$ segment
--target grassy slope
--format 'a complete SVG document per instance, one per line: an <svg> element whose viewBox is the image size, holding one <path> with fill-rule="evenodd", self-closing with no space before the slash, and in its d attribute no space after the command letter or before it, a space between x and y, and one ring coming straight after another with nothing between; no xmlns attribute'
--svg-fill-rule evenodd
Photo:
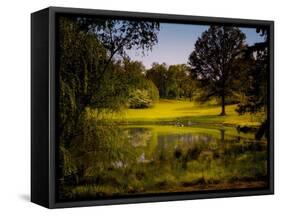
<svg viewBox="0 0 281 216"><path fill-rule="evenodd" d="M220 105L210 104L204 104L202 105L194 102L174 100L161 100L151 108L145 109L129 109L125 110L123 115L118 115L113 118L127 122L138 122L147 123L149 122L154 123L166 121L176 121L180 122L185 123L189 121L198 123L213 124L237 125L258 126L264 114L261 113L257 115L250 115L248 114L239 116L235 110L236 105L230 105L226 106L226 116L219 116L221 109Z"/></svg>

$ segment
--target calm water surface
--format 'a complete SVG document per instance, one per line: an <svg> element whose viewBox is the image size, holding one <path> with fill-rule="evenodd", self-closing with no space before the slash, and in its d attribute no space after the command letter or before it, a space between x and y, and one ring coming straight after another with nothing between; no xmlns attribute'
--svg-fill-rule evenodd
<svg viewBox="0 0 281 216"><path fill-rule="evenodd" d="M266 186L267 172L267 145L265 140L257 141L252 133L238 133L235 128L217 127L213 128L209 127L207 128L188 126L134 125L119 127L117 134L119 142L109 141L110 145L99 149L93 156L87 156L87 163L83 162L83 174L78 183L71 183L65 184L66 191L67 196L77 198L117 196L153 193L182 192L205 190L237 189L244 188L257 188Z"/></svg>

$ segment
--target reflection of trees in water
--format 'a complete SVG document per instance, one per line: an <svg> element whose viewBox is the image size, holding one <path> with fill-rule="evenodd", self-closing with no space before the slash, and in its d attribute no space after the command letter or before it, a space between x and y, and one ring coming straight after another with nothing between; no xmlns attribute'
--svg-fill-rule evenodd
<svg viewBox="0 0 281 216"><path fill-rule="evenodd" d="M125 133L128 132L128 137L131 144L135 147L143 146L147 146L149 141L151 140L152 134L151 130L150 130L146 128L131 128L129 129L124 131Z"/></svg>
<svg viewBox="0 0 281 216"><path fill-rule="evenodd" d="M97 191L102 191L103 196L110 196L109 188L114 186L114 192L123 194L144 192L148 190L158 191L169 190L175 186L183 184L199 184L207 185L211 182L218 182L231 181L231 179L236 179L241 181L247 178L251 180L258 179L266 175L266 168L263 163L266 163L266 146L260 142L241 138L240 142L237 142L237 137L230 137L226 135L226 130L220 130L219 138L211 134L197 133L175 134L158 134L153 129L147 128L122 128L115 125L96 125L88 132L86 140L83 136L78 139L74 149L69 149L67 153L68 160L65 155L65 160L71 161L72 165L64 169L73 169L72 173L68 172L65 179L64 184L68 194L72 194L73 197L78 197L86 192L84 190L90 190L93 197L97 196ZM70 176L75 176L79 181L68 181ZM76 191L76 187L83 187L82 191ZM89 189L88 185L93 185L96 187Z"/></svg>
<svg viewBox="0 0 281 216"><path fill-rule="evenodd" d="M78 134L72 142L70 148L61 148L61 156L63 167L63 177L61 180L62 185L70 185L74 184L77 185L89 183L97 183L102 182L102 175L111 170L125 165L130 163L135 157L134 152L130 146L126 137L122 136L123 130L111 124L103 124L101 125L94 121L93 121L86 125L82 134Z"/></svg>
<svg viewBox="0 0 281 216"><path fill-rule="evenodd" d="M221 128L223 129L220 129L220 139L222 144L224 144L225 138L225 129Z"/></svg>

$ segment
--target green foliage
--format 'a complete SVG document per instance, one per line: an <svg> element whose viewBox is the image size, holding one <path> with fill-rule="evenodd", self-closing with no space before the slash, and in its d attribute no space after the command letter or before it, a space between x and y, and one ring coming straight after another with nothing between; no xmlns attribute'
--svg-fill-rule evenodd
<svg viewBox="0 0 281 216"><path fill-rule="evenodd" d="M59 69L60 92L59 101L60 112L59 121L59 127L61 142L68 144L75 132L76 125L79 120L80 115L88 104L91 104L93 93L97 91L99 87L96 80L100 80L99 67L107 57L105 48L101 45L95 37L89 35L79 31L78 27L75 23L67 18L61 17L59 24L59 54L60 52Z"/></svg>
<svg viewBox="0 0 281 216"><path fill-rule="evenodd" d="M151 50L157 42L157 35L160 23L154 22L91 18L71 18L61 16L59 20L58 38L59 38L59 135L60 140L59 153L59 183L60 199L84 199L141 193L175 192L189 190L240 188L232 183L236 181L249 184L259 181L259 184L265 184L264 178L267 174L266 165L266 144L264 140L259 141L253 140L253 134L238 134L235 128L228 128L224 125L247 125L256 126L258 121L254 119L265 103L266 85L260 80L264 79L264 51L246 61L243 56L245 35L237 28L211 26L196 43L195 50L190 56L191 68L186 65L153 64L152 68L146 71L143 63L129 60L126 52L131 49L145 51ZM245 104L239 103L239 113L249 112L248 105L254 103L254 110L242 117L235 112L236 105L227 106L228 116L222 117L217 116L219 106L211 101L207 106L184 100L163 100L158 98L188 98L193 101L198 95L208 100L213 97L220 98L223 106L226 102L243 96ZM131 124L135 122L160 124L164 123L169 125L151 125L147 127L117 125L124 120L120 113L126 113L125 121ZM241 72L243 82L250 78L250 88L245 87L237 78L237 71ZM206 123L215 127L202 128L197 125ZM195 122L198 127L191 127ZM226 188L224 184L231 184Z"/></svg>
<svg viewBox="0 0 281 216"><path fill-rule="evenodd" d="M110 53L109 57L110 59L116 54L123 56L127 56L125 51L133 48L136 50L149 51L158 41L157 34L160 28L160 24L157 22L144 21L140 21L113 19L87 18L85 19L80 19L79 24L87 31L91 33L95 34L98 39ZM85 22L89 24L85 27Z"/></svg>
<svg viewBox="0 0 281 216"><path fill-rule="evenodd" d="M129 99L128 103L130 108L146 108L152 106L152 103L158 101L159 97L159 92L157 88L152 81L146 78L144 72L145 72L145 68L141 62L135 61L130 61L129 59L125 59L123 62L123 67L125 72L127 76L127 81L129 84L130 92Z"/></svg>
<svg viewBox="0 0 281 216"><path fill-rule="evenodd" d="M196 87L195 82L189 74L190 68L186 65L182 64L176 65L172 65L168 67L165 63L162 64L154 63L151 69L147 70L146 73L147 78L151 80L157 87L159 91L160 98L188 98L192 99L196 91Z"/></svg>
<svg viewBox="0 0 281 216"><path fill-rule="evenodd" d="M117 112L127 105L132 84L128 78L129 74L127 74L121 62L113 58L118 54L124 56L129 49L134 48L145 50L151 49L153 45L157 42L157 37L156 32L160 25L156 23L128 21L121 22L112 20L89 19L93 24L85 28L85 20L80 18L73 18L60 16L59 20L58 29L59 51L59 117L58 134L60 141L60 152L59 177L62 182L74 182L78 183L88 176L93 176L98 171L100 172L110 167L117 159L123 163L130 159L130 153L126 152L126 158L122 158L122 154L130 148L122 148L118 143L125 143L120 136L116 126L108 120L100 120L100 114L105 111L108 113ZM156 98L157 93L153 92L153 87L147 92L151 93L151 98ZM105 157L109 162L106 166L101 162ZM89 110L95 110L96 115L88 115ZM136 64L136 67L132 67L136 73L140 73L134 69L141 66ZM104 154L100 154L101 150L106 150ZM86 164L87 170L83 169Z"/></svg>
<svg viewBox="0 0 281 216"><path fill-rule="evenodd" d="M245 76L245 83L247 80L247 85L242 86L241 92L244 96L240 101L238 105L237 112L243 114L247 112L251 113L255 113L260 111L266 107L267 99L267 80L269 68L268 67L268 51L266 43L258 43L248 48L247 52L246 52L244 61L248 63L245 72L248 76Z"/></svg>
<svg viewBox="0 0 281 216"><path fill-rule="evenodd" d="M167 72L168 71L167 66L167 65L163 63L164 64L153 63L152 68L146 71L146 77L152 81L158 89L159 91L159 96L163 98L164 97L166 97Z"/></svg>
<svg viewBox="0 0 281 216"><path fill-rule="evenodd" d="M190 73L190 69L187 65L183 64L178 64L180 65L172 65L168 68L167 79L167 97L170 98L189 98L190 100L191 101L195 95L197 87L196 82L191 76Z"/></svg>
<svg viewBox="0 0 281 216"><path fill-rule="evenodd" d="M99 113L97 113L95 118L88 110L82 115L80 123L81 130L80 133L75 135L70 144L66 149L62 143L60 145L60 160L63 171L63 175L64 183L69 183L69 179L70 177L74 178L76 183L79 183L82 179L86 179L88 177L95 178L98 173L102 173L111 167L118 161L118 163L126 163L134 158L134 153L129 146L129 144L124 136L120 136L121 129L117 125L110 121L102 120L97 120ZM106 162L105 164L104 158L106 158Z"/></svg>
<svg viewBox="0 0 281 216"><path fill-rule="evenodd" d="M74 161L72 156L68 150L61 144L60 147L60 157L63 162L62 164L63 164L62 168L63 172L63 176L70 176L77 173L78 170L77 169L76 162Z"/></svg>
<svg viewBox="0 0 281 216"><path fill-rule="evenodd" d="M172 126L164 126L154 125L146 127L142 126L130 125L132 126L103 128L110 131L106 133L112 141L107 143L103 143L95 155L91 145L95 142L92 137L86 141L87 145L76 145L76 150L71 153L75 155L76 167L82 170L77 183L69 182L65 180L63 190L63 197L69 199L75 199L104 197L110 197L118 195L123 195L185 191L216 190L228 188L244 188L261 187L266 184L267 166L266 167L267 155L266 151L267 146L264 142L253 140L253 136L241 137L238 140L237 134L228 133L232 128L225 127L223 130L216 128L200 128L185 127L181 133Z"/></svg>
<svg viewBox="0 0 281 216"><path fill-rule="evenodd" d="M241 57L246 46L245 43L245 34L238 29L240 28L223 26L211 26L207 31L203 32L201 37L195 42L195 49L191 54L189 58L189 63L192 68L191 73L194 78L198 80L199 87L203 90L201 93L201 101L207 101L214 97L220 98L222 107L221 115L225 115L225 99L232 96L234 91L240 86L235 85L235 81L238 77L240 72L239 68L235 61Z"/></svg>
<svg viewBox="0 0 281 216"><path fill-rule="evenodd" d="M159 92L157 88L151 80L146 80L146 81L142 83L142 89L144 89L148 91L148 94L150 98L153 102L157 102L159 99Z"/></svg>
<svg viewBox="0 0 281 216"><path fill-rule="evenodd" d="M132 108L147 108L152 106L152 101L147 90L141 89L143 90L137 89L135 90L133 90L130 94L129 101L129 107Z"/></svg>
<svg viewBox="0 0 281 216"><path fill-rule="evenodd" d="M113 58L115 54L125 55L125 51L134 47L145 50L150 49L157 41L157 30L160 28L158 23L128 21L89 19L60 17L59 22L59 51L60 55L59 64L59 71L60 93L59 104L60 110L59 123L59 135L63 143L69 143L74 135L80 130L77 124L82 114L87 107L94 109L107 109L108 111L115 112L121 110L127 103L132 83L128 82L128 74L124 73L124 69L120 63ZM86 22L92 22L87 29L82 25ZM141 66L138 65L132 69Z"/></svg>
<svg viewBox="0 0 281 216"><path fill-rule="evenodd" d="M180 96L181 92L180 83L181 85L182 80L186 78L186 72L187 72L184 67L184 65L170 65L167 71L166 84L166 97L169 98L177 98ZM180 67L183 66L182 68Z"/></svg>
<svg viewBox="0 0 281 216"><path fill-rule="evenodd" d="M246 85L241 88L241 92L242 96L240 101L236 110L239 114L243 114L248 113L254 114L261 111L267 111L268 85L269 61L269 52L268 48L269 46L269 42L267 36L268 33L266 29L257 29L257 31L261 31L261 33L265 38L264 42L257 43L251 46L246 50L243 61L247 63L247 66L243 72L247 74L244 77ZM266 115L261 124L259 129L256 134L256 139L261 139L264 135L269 138L269 123Z"/></svg>
<svg viewBox="0 0 281 216"><path fill-rule="evenodd" d="M153 102L151 103L156 103L159 99L159 93L158 89L151 80L147 80L145 77L141 77L137 80L139 81L131 88L130 98L132 96L132 92L139 90L143 92L147 92L144 94L147 94L148 98Z"/></svg>
<svg viewBox="0 0 281 216"><path fill-rule="evenodd" d="M132 77L134 77L131 79L136 78L143 77L145 70L145 68L142 62L136 61L132 61L128 58L125 58L123 61L123 65L124 71Z"/></svg>

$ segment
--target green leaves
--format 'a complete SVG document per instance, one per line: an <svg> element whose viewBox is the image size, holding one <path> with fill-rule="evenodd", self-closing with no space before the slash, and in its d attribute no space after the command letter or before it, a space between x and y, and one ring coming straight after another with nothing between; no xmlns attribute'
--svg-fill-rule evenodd
<svg viewBox="0 0 281 216"><path fill-rule="evenodd" d="M106 156L108 160L114 160L117 154L121 154L126 149L117 144L122 142L122 137L119 136L118 129L110 123L104 126L105 121L100 124L100 120L98 116L87 117L88 110L94 110L98 113L105 112L117 112L127 105L130 91L134 85L128 77L134 77L136 81L143 80L144 76L142 73L144 69L143 65L137 62L120 64L122 63L116 60L116 55L125 56L128 49L141 49L144 51L151 49L153 45L157 43L157 32L159 29L159 24L152 22L143 22L75 17L68 17L60 16L58 25L59 59L58 63L59 85L59 117L58 134L60 141L60 178L75 176L76 182L84 173L83 166L88 163L90 156L96 163L91 166L93 169L84 171L89 174L91 170L104 169L104 165L97 162L100 161L99 154L100 149L108 149ZM152 88L148 88L147 95L151 98L157 97L158 91ZM141 87L144 88L151 84L148 80L148 85ZM127 69L132 75L126 72ZM125 66L129 66L126 70Z"/></svg>
<svg viewBox="0 0 281 216"><path fill-rule="evenodd" d="M169 67L164 63L162 64L154 63L151 69L147 70L146 73L147 78L151 80L157 87L159 91L160 97L165 98L176 98L189 97L191 100L194 95L195 91L195 83L189 73L190 69L186 64L170 65Z"/></svg>
<svg viewBox="0 0 281 216"><path fill-rule="evenodd" d="M245 34L241 32L239 28L223 26L211 26L208 30L202 33L202 36L196 41L194 50L189 57L189 63L191 67L191 73L194 78L198 80L199 87L203 90L202 100L206 101L213 97L219 97L222 101L222 114L224 114L224 105L226 97L232 96L233 90L237 88L237 85L234 85L235 81L239 76L240 70L239 65L236 65L237 59L241 58L246 48L245 39Z"/></svg>
<svg viewBox="0 0 281 216"><path fill-rule="evenodd" d="M157 35L160 28L160 24L158 22L142 21L125 20L105 19L94 19L96 18L87 21L91 23L88 27L87 31L96 36L98 39L110 53L111 57L116 54L122 56L126 56L126 51L133 48L137 50L138 49L145 51L151 50L154 45L158 42Z"/></svg>
<svg viewBox="0 0 281 216"><path fill-rule="evenodd" d="M130 93L129 101L129 107L132 108L147 108L152 106L152 101L147 90L141 89L136 89Z"/></svg>

